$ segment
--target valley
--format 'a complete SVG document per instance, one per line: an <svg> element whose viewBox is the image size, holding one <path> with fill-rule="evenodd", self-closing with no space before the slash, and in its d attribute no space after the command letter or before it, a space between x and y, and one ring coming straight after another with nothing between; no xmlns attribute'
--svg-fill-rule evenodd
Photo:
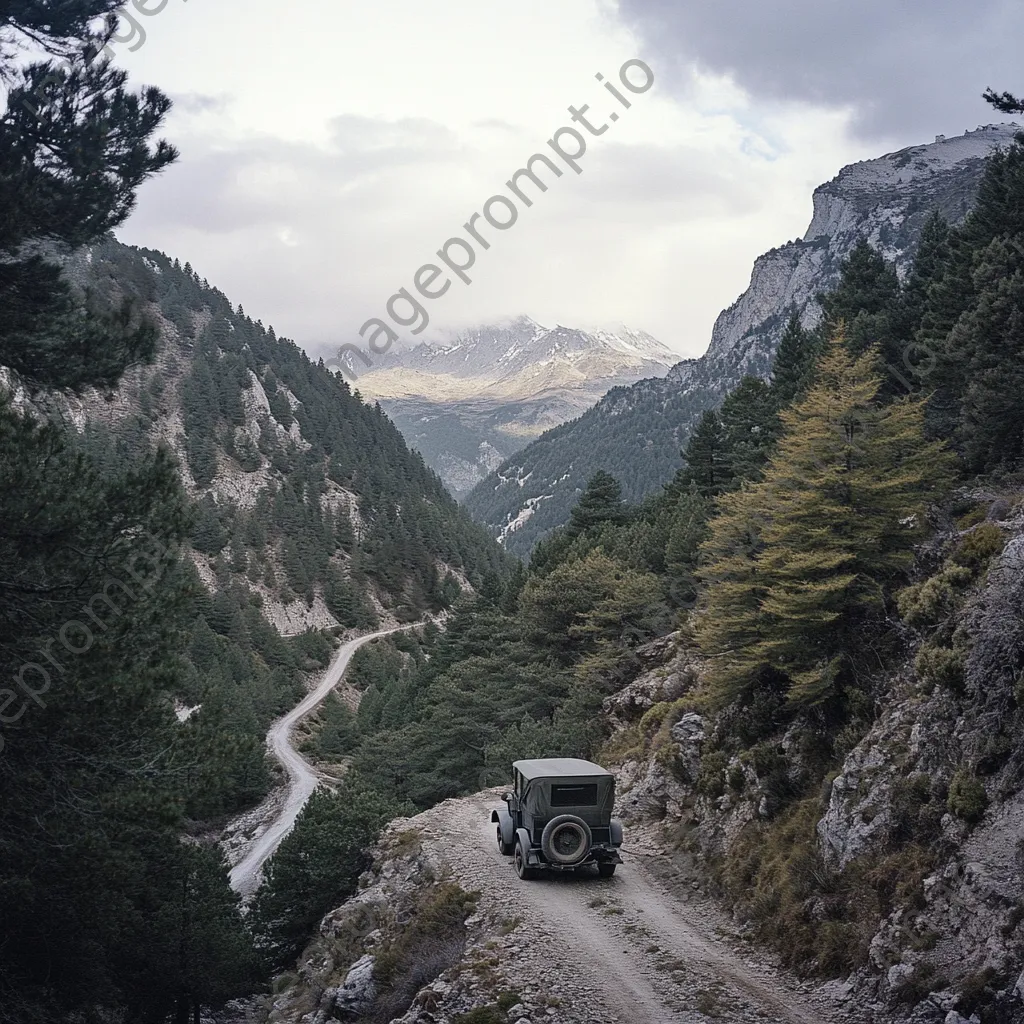
<svg viewBox="0 0 1024 1024"><path fill-rule="evenodd" d="M513 16L481 4L310 5L312 32L282 32L284 12L256 0L224 21L211 7L173 6L126 50L119 0L22 0L0 22L0 703L0 1024L1024 1024L1024 127L1024 97L979 85L1018 74L1024 10L1004 4L907 11L717 9L634 0L526 5ZM431 340L344 363L325 357L342 322L392 329L369 314L399 261L433 253L471 289L432 309ZM540 155L508 182L463 227L488 252L474 222L518 230L480 260L461 234L436 249L438 232L549 120L562 74L620 109L568 107L573 124L597 137L637 106L600 148L564 125L545 144L572 171L537 209L518 186ZM766 244L808 221L807 230L755 259L746 290L717 317L705 354L679 361ZM403 288L385 304L393 323L426 330L428 311ZM429 262L412 279L425 299L448 291ZM489 814L511 783L514 826ZM987 115L999 121L959 134L934 133ZM680 333L663 342L619 319Z"/></svg>
<svg viewBox="0 0 1024 1024"><path fill-rule="evenodd" d="M304 718L316 709L341 682L353 654L363 645L393 632L394 628L368 634L347 642L338 649L322 679L295 707L273 724L267 735L267 745L271 753L288 774L287 790L283 803L274 809L274 819L256 835L241 859L233 865L229 878L232 888L244 896L251 896L258 886L263 865L275 852L283 839L290 831L312 793L323 781L306 759L296 750L292 742L292 730Z"/></svg>
<svg viewBox="0 0 1024 1024"><path fill-rule="evenodd" d="M353 384L365 398L378 401L400 429L409 445L419 451L456 497L462 497L488 473L543 432L580 415L614 387L664 375L675 360L673 353L647 334L622 327L603 331L583 331L560 326L547 328L524 316L507 323L463 331L450 341L404 349L394 348L376 359L369 370L350 360L349 369L356 378Z"/></svg>

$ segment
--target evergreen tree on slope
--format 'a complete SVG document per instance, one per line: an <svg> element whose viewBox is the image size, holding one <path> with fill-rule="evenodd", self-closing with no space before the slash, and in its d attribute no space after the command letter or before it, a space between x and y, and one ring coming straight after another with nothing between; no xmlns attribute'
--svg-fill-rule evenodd
<svg viewBox="0 0 1024 1024"><path fill-rule="evenodd" d="M942 481L949 463L939 446L922 439L923 403L909 400L878 408L879 380L871 369L878 354L870 349L854 360L848 353L841 332L833 339L807 396L782 414L784 433L761 481L719 498L720 513L703 548L707 597L698 628L699 645L712 662L712 690L724 704L751 687L762 669L771 666L789 675L791 701L808 705L823 701L843 686L861 640L883 624L888 590L904 576L924 527L926 505Z"/></svg>

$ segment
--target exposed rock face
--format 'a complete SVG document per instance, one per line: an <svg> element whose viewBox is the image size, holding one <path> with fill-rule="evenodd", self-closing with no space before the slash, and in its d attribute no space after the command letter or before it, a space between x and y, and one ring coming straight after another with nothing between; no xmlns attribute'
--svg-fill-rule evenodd
<svg viewBox="0 0 1024 1024"><path fill-rule="evenodd" d="M334 994L335 1009L343 1014L357 1016L371 1010L377 993L374 975L375 957L371 954L366 954L356 961L349 970L342 985Z"/></svg>
<svg viewBox="0 0 1024 1024"><path fill-rule="evenodd" d="M716 407L745 374L768 377L774 353L791 312L799 314L806 327L817 323L821 314L815 297L836 283L842 261L863 236L904 271L908 268L927 217L936 209L955 224L970 210L988 154L1012 142L1018 126L997 125L849 166L814 192L814 215L805 235L757 258L747 290L717 318L706 355L677 363L666 377L615 389L578 420L543 436L514 456L478 484L466 500L467 508L513 551L524 556L544 533L567 520L570 508L595 470L629 468L622 481L626 497L634 502L655 491L682 465L678 453L704 409Z"/></svg>

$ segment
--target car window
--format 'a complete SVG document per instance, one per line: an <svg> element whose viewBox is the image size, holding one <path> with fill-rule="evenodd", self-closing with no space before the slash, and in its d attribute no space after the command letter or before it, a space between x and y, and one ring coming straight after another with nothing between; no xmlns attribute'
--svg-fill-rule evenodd
<svg viewBox="0 0 1024 1024"><path fill-rule="evenodd" d="M590 784L558 784L552 785L550 802L553 807L574 806L593 806L597 804L597 783Z"/></svg>

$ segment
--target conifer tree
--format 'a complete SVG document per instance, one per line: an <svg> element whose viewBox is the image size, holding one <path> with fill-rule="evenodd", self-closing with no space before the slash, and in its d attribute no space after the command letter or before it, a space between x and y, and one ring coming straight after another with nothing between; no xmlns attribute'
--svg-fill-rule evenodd
<svg viewBox="0 0 1024 1024"><path fill-rule="evenodd" d="M824 324L827 336L834 336L841 323L845 325L846 342L852 354L859 355L873 345L883 346L883 355L887 355L880 336L888 331L887 317L899 293L899 283L895 269L862 237L844 262L840 282L834 290L821 296L820 301L825 315Z"/></svg>
<svg viewBox="0 0 1024 1024"><path fill-rule="evenodd" d="M821 350L820 333L804 330L798 315L794 313L790 318L772 363L772 392L777 408L783 408L805 392L810 383L814 367Z"/></svg>
<svg viewBox="0 0 1024 1024"><path fill-rule="evenodd" d="M618 481L604 470L598 470L591 478L585 491L571 512L570 521L566 528L567 536L574 537L604 523L621 521L625 512L622 500L622 488Z"/></svg>
<svg viewBox="0 0 1024 1024"><path fill-rule="evenodd" d="M699 645L711 660L714 692L725 703L751 686L764 668L773 667L789 675L791 701L817 703L840 688L857 653L858 639L883 622L887 593L909 568L913 546L924 530L926 506L948 471L948 459L939 445L923 440L923 403L907 400L879 408L877 401L880 383L872 368L878 354L872 350L852 359L841 331L832 340L808 395L782 414L784 433L761 481L719 498L720 513L702 550L706 563L700 575L709 588L698 629Z"/></svg>
<svg viewBox="0 0 1024 1024"><path fill-rule="evenodd" d="M727 476L736 482L742 479L752 480L757 478L774 445L779 429L775 397L771 387L759 378L746 376L725 399L720 411Z"/></svg>
<svg viewBox="0 0 1024 1024"><path fill-rule="evenodd" d="M984 99L997 110L1003 113L1024 113L1024 101L1009 92L996 93L993 89L988 88L983 95Z"/></svg>
<svg viewBox="0 0 1024 1024"><path fill-rule="evenodd" d="M720 492L732 479L726 452L726 441L720 414L715 410L708 410L703 415L693 432L683 453L686 466L681 475L681 483L695 486L704 496L712 496Z"/></svg>
<svg viewBox="0 0 1024 1024"><path fill-rule="evenodd" d="M75 292L56 264L23 249L24 243L41 239L77 247L121 223L131 211L138 185L176 159L175 150L163 141L151 147L148 139L160 126L171 104L156 88L134 95L125 89L127 73L96 57L117 31L113 0L71 0L59 4L23 0L5 6L0 32L0 76L9 87L6 108L0 118L0 191L4 207L0 223L0 364L10 367L28 384L37 388L111 387L129 364L152 355L156 331L126 303L113 307L96 297ZM21 65L19 48L26 39L43 48L48 59ZM97 19L106 16L101 28L94 27Z"/></svg>
<svg viewBox="0 0 1024 1024"><path fill-rule="evenodd" d="M975 207L962 224L949 232L928 284L917 344L929 357L921 370L931 394L927 423L932 436L953 438L956 446L966 454L969 468L977 472L1017 467L1024 462L1024 452L1020 451L1021 382L1024 353L1020 344L1020 319L1024 314L1020 291L1024 246L1024 145L1020 141L989 158Z"/></svg>

